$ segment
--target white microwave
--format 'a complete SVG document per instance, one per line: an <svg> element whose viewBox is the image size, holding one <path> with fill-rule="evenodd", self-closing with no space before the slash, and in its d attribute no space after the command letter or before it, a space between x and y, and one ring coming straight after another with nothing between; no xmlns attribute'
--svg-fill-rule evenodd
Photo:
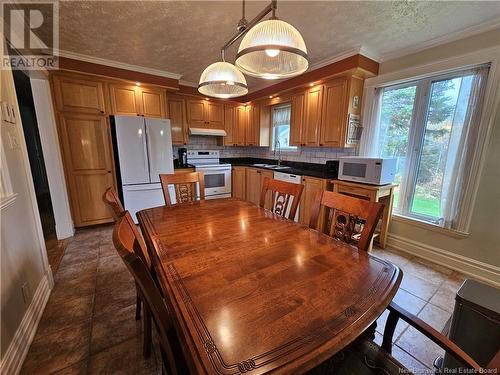
<svg viewBox="0 0 500 375"><path fill-rule="evenodd" d="M396 159L357 157L341 157L339 160L339 168L338 179L376 185L385 185L393 182L394 180L396 169Z"/></svg>

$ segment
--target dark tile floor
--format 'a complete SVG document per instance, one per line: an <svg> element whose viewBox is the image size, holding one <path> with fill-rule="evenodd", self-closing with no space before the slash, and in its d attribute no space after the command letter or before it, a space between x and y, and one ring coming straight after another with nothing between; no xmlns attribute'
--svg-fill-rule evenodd
<svg viewBox="0 0 500 375"><path fill-rule="evenodd" d="M142 358L142 326L135 319L135 284L112 245L111 238L112 226L106 226L78 232L68 245L58 271L54 276L55 285L22 369L22 374L161 374L159 354L154 351L149 361ZM462 276L445 268L421 261L408 256L390 251L375 249L373 254L391 261L401 267L404 273L403 282L395 298L396 302L439 330L443 328L453 309L455 293L463 280ZM394 356L409 368L417 372L431 368L433 360L444 352L405 323L399 322L395 335ZM387 315L387 310L378 320L376 341L381 342L381 335Z"/></svg>

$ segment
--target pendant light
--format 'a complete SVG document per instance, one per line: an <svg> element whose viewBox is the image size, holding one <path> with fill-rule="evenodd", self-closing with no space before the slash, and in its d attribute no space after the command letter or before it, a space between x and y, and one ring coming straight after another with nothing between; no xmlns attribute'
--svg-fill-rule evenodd
<svg viewBox="0 0 500 375"><path fill-rule="evenodd" d="M305 43L301 35L297 29L291 25L279 19L275 16L276 6L276 1L272 1L272 8L273 15L271 19L260 22L249 30L245 35L239 47L235 63L238 68L244 73L254 77L268 79L276 79L289 78L301 74L307 70L308 66L307 51Z"/></svg>
<svg viewBox="0 0 500 375"><path fill-rule="evenodd" d="M221 49L222 61L214 63L207 67L201 75L198 87L198 91L204 95L219 98L231 98L245 95L249 92L246 80L242 72L251 76L267 79L276 79L293 77L302 73L308 68L307 51L304 41L300 33L291 25L278 19L275 15L277 0L274 0L249 22L245 18L245 0L243 0L243 14L237 26L237 32ZM225 61L225 50L242 37L244 36L239 48L236 61L236 66ZM262 22L260 21L272 11L272 18Z"/></svg>
<svg viewBox="0 0 500 375"><path fill-rule="evenodd" d="M205 69L201 75L198 87L199 92L204 95L219 98L231 98L246 95L248 92L248 87L244 76L234 65L224 61L220 61L210 65Z"/></svg>

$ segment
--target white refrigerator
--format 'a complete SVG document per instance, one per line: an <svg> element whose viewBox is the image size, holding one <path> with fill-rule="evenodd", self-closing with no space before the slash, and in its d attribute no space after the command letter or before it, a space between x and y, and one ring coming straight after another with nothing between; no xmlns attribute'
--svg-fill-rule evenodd
<svg viewBox="0 0 500 375"><path fill-rule="evenodd" d="M165 204L159 177L159 174L174 174L170 120L148 118L133 116L114 116L113 130L116 149L115 156L119 169L118 179L121 184L121 190L125 209L129 211L137 224L136 212L147 208L160 206Z"/></svg>

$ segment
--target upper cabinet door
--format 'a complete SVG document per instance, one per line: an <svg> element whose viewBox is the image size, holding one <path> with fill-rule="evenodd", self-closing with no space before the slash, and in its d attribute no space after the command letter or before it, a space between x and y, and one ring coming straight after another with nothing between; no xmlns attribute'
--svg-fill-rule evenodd
<svg viewBox="0 0 500 375"><path fill-rule="evenodd" d="M257 105L250 105L246 107L247 111L247 115L246 138L246 144L250 146L258 146L260 139L260 107Z"/></svg>
<svg viewBox="0 0 500 375"><path fill-rule="evenodd" d="M74 78L63 76L54 75L53 78L54 93L57 109L61 111L69 111L94 114L105 114L105 107L103 83L98 81Z"/></svg>
<svg viewBox="0 0 500 375"><path fill-rule="evenodd" d="M206 119L205 108L205 104L203 100L189 99L186 101L187 113L187 118L188 126L196 128L205 127L208 125L208 121Z"/></svg>
<svg viewBox="0 0 500 375"><path fill-rule="evenodd" d="M305 107L305 118L302 130L302 143L306 146L315 146L319 145L319 132L321 124L321 114L323 94L323 85L319 85L306 90Z"/></svg>
<svg viewBox="0 0 500 375"><path fill-rule="evenodd" d="M344 133L343 130L347 122L346 99L347 101L347 79L341 78L325 83L322 120L320 135L320 146L337 147L343 147L345 143L341 140Z"/></svg>
<svg viewBox="0 0 500 375"><path fill-rule="evenodd" d="M238 106L236 109L236 123L233 129L233 143L238 146L242 146L245 145L245 136L248 120L248 114L247 110L245 106Z"/></svg>
<svg viewBox="0 0 500 375"><path fill-rule="evenodd" d="M172 143L180 145L186 145L188 141L188 137L187 130L185 114L185 100L180 97L168 96L168 112L170 117L171 125Z"/></svg>
<svg viewBox="0 0 500 375"><path fill-rule="evenodd" d="M140 88L134 85L123 85L111 84L110 87L111 101L112 109L112 113L118 115L142 115L141 100L141 93Z"/></svg>
<svg viewBox="0 0 500 375"><path fill-rule="evenodd" d="M235 139L235 131L237 131L236 106L228 104L224 105L224 124L225 130L227 134L223 139L224 145L227 146L234 146L236 142Z"/></svg>
<svg viewBox="0 0 500 375"><path fill-rule="evenodd" d="M224 129L224 106L222 103L218 103L209 101L205 102L207 118L208 122L208 126L213 129Z"/></svg>
<svg viewBox="0 0 500 375"><path fill-rule="evenodd" d="M142 114L146 117L166 118L165 109L165 95L163 91L159 89L147 88L142 88L141 90L142 110Z"/></svg>
<svg viewBox="0 0 500 375"><path fill-rule="evenodd" d="M304 122L305 93L299 93L291 97L291 108L290 131L290 145L298 146L302 146L302 130Z"/></svg>

